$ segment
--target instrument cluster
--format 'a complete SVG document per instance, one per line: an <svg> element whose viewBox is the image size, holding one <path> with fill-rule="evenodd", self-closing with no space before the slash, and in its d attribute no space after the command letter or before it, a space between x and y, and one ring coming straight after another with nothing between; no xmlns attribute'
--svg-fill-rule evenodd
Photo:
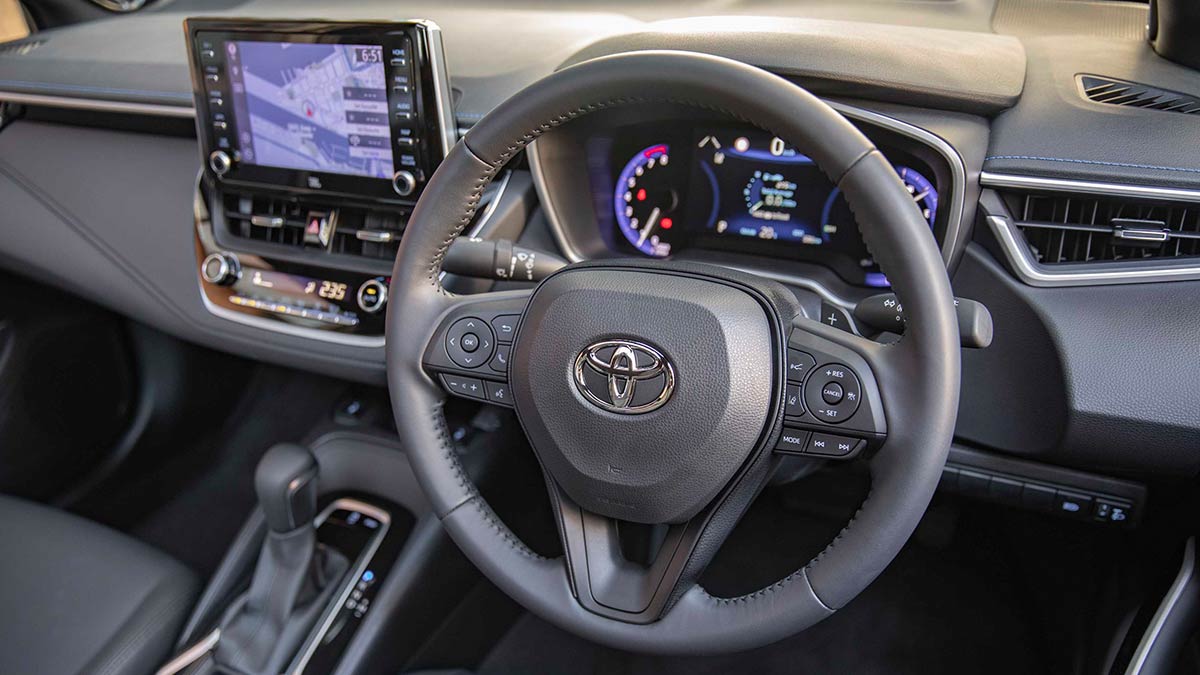
<svg viewBox="0 0 1200 675"><path fill-rule="evenodd" d="M887 280L864 243L850 208L840 191L810 158L772 134L744 126L697 123L680 126L657 124L629 126L592 136L586 144L593 201L604 240L616 252L666 259L690 248L730 251L819 262L830 267L850 284L872 287L888 287ZM939 190L932 166L899 148L880 146L933 231L939 224Z"/></svg>

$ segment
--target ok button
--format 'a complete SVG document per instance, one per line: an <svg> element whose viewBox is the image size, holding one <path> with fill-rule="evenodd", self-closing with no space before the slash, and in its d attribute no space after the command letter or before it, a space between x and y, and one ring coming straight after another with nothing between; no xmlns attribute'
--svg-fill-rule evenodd
<svg viewBox="0 0 1200 675"><path fill-rule="evenodd" d="M838 382L828 382L822 389L821 395L823 400L828 404L835 405L841 402L844 397L844 389Z"/></svg>
<svg viewBox="0 0 1200 675"><path fill-rule="evenodd" d="M475 352L479 347L479 337L473 333L467 333L462 336L460 344L463 350L469 353Z"/></svg>

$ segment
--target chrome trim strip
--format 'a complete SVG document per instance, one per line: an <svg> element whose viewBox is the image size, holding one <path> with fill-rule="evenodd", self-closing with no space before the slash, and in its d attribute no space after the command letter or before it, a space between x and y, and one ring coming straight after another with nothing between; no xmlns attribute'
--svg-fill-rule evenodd
<svg viewBox="0 0 1200 675"><path fill-rule="evenodd" d="M186 669L214 650L219 641L221 629L217 628L165 664L156 671L156 675L174 675Z"/></svg>
<svg viewBox="0 0 1200 675"><path fill-rule="evenodd" d="M1080 193L1096 195L1177 201L1200 201L1200 190L1173 188L1049 178L999 173L984 171L980 175L980 184L985 187Z"/></svg>
<svg viewBox="0 0 1200 675"><path fill-rule="evenodd" d="M1052 269L1035 261L1025 242L1024 238L1010 219L992 214L985 219L1001 246L1007 260L1020 279L1029 285L1040 287L1059 287L1178 281L1184 281L1200 279L1200 265L1160 266L1150 266L1136 262L1124 263L1119 261L1100 263L1107 267L1122 269L1096 270L1070 269L1070 265L1064 265L1062 269Z"/></svg>
<svg viewBox="0 0 1200 675"><path fill-rule="evenodd" d="M1178 603L1186 587L1192 583L1196 559L1196 544L1195 537L1189 537L1185 545L1184 556L1180 569L1167 594L1159 605L1126 670L1124 675L1140 675L1153 649L1154 645Z"/></svg>
<svg viewBox="0 0 1200 675"><path fill-rule="evenodd" d="M424 26L427 31L430 45L430 64L434 74L434 100L438 110L439 124L442 134L443 158L448 155L451 149L457 141L457 126L453 111L452 90L450 86L441 28L438 24L430 20L420 19L412 22Z"/></svg>
<svg viewBox="0 0 1200 675"><path fill-rule="evenodd" d="M898 119L872 111L834 101L824 101L846 117L876 125L925 144L943 156L950 168L952 181L947 229L941 249L944 262L948 264L959 242L962 232L962 217L965 202L966 172L964 160L954 147L938 136L924 129ZM567 237L561 217L547 191L545 181L545 170L538 151L538 142L534 141L526 149L534 184L556 242L570 262L580 262L585 258ZM745 271L770 276L759 271L740 268ZM843 301L836 301L844 306L854 306ZM827 299L834 300L836 296L831 296Z"/></svg>
<svg viewBox="0 0 1200 675"><path fill-rule="evenodd" d="M50 95L44 95L7 91L0 91L0 101L19 104L106 112L135 114L190 119L195 118L195 109L190 104L186 106L129 102Z"/></svg>
<svg viewBox="0 0 1200 675"><path fill-rule="evenodd" d="M336 509L344 509L359 512L380 522L380 527L356 562L353 574L349 576L341 591L336 596L336 601L331 602L325 611L317 629L313 631L291 666L286 672L295 675L301 674L357 583L369 565L390 527L390 514L372 505L351 498L342 498L333 502L317 517L315 524L318 528Z"/></svg>

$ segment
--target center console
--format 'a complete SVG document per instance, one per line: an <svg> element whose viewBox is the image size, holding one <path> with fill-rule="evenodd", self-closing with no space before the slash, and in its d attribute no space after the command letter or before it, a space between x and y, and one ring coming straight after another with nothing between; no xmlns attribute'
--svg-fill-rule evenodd
<svg viewBox="0 0 1200 675"><path fill-rule="evenodd" d="M456 139L441 36L437 26L427 21L385 22L277 21L203 18L185 21L197 116L197 132L204 163L195 208L198 265L202 298L210 312L234 321L328 341L367 346L381 346L391 264L411 210L423 188Z"/></svg>

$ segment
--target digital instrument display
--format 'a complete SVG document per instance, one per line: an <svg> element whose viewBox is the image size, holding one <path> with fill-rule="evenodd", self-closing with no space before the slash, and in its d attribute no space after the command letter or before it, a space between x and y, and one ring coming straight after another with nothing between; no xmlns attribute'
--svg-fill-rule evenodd
<svg viewBox="0 0 1200 675"><path fill-rule="evenodd" d="M812 159L775 136L745 127L699 127L655 137L617 141L624 133L609 139L611 166L618 167L611 189L612 218L624 242L643 255L665 258L688 246L737 249L771 255L812 259L818 255L850 282L882 288L889 284L864 244L848 203ZM894 163L897 174L932 229L937 221L938 194L929 169Z"/></svg>
<svg viewBox="0 0 1200 675"><path fill-rule="evenodd" d="M238 129L242 162L250 164L385 179L391 179L393 172L388 96L382 45L233 41L225 44L234 114Z"/></svg>

